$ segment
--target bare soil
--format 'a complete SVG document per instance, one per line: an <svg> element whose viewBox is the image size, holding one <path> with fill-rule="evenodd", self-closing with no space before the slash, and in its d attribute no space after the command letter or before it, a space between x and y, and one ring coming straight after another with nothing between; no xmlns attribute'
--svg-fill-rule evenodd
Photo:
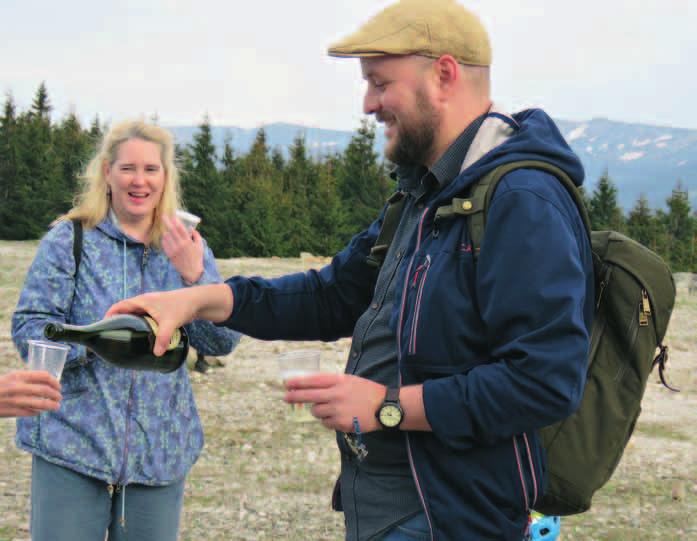
<svg viewBox="0 0 697 541"><path fill-rule="evenodd" d="M333 434L315 423L287 423L288 408L283 402L274 359L278 352L312 346L321 349L323 371L342 371L350 341L318 343L263 342L245 337L238 348L223 360L225 364L204 374L191 373L199 410L206 431L206 448L188 478L180 539L187 541L228 540L342 540L343 517L330 509L330 494L338 472L338 457ZM687 285L693 277L678 275L679 297L667 338L672 350L668 373L673 384L681 388L681 393L671 393L659 385L652 374L637 429L613 478L595 498L592 510L580 516L562 518L562 539L567 540L638 541L697 541L697 358L697 295L691 295ZM14 420L0 420L0 541L28 541L30 457L14 447ZM0 373L21 365L10 338L10 318L25 274L37 243L0 242ZM324 260L307 256L296 259L235 259L218 261L222 276L241 274L270 276L320 266Z"/></svg>

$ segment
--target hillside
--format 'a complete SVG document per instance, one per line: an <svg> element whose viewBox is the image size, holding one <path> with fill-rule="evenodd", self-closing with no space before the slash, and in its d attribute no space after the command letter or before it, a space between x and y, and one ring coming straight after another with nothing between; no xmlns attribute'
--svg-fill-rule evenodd
<svg viewBox="0 0 697 541"><path fill-rule="evenodd" d="M692 208L697 210L697 130L692 130L617 122L604 119L595 119L588 121L557 120L560 130L583 163L587 174L586 187L592 189L603 171L608 169L611 177L618 187L620 205L627 209L632 207L641 194L645 195L653 208L663 207L680 178L684 189L689 190ZM308 150L317 157L343 150L350 140L353 132L347 131L327 130L292 124L275 123L264 126L269 146L286 150L298 134L304 133ZM231 126L212 126L213 136L219 154L227 137L238 153L247 153L258 129L247 129ZM197 128L190 126L170 127L180 143L190 143ZM384 143L382 128L376 129L376 150L381 153Z"/></svg>

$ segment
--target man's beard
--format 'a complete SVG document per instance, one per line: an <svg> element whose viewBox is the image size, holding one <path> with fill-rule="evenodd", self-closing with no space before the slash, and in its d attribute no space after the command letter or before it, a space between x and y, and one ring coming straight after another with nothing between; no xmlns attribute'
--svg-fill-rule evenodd
<svg viewBox="0 0 697 541"><path fill-rule="evenodd" d="M386 148L385 155L392 163L402 166L422 165L428 162L432 155L436 134L440 121L439 115L427 100L423 92L419 91L416 95L416 111L419 116L415 120L407 119L403 120L397 127L396 140L394 146ZM379 114L377 120L384 121L385 117ZM391 117L396 121L397 117Z"/></svg>

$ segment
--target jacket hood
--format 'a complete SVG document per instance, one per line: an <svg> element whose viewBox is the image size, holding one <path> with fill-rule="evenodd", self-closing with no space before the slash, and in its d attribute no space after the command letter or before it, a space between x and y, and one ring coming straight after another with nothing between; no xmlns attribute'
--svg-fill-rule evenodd
<svg viewBox="0 0 697 541"><path fill-rule="evenodd" d="M577 186L581 186L584 179L584 170L580 160L569 146L552 119L542 109L530 109L511 115L502 112L493 106L476 135L462 166L461 173L452 186L444 190L443 197L449 197L497 167L514 161L537 160L549 163L565 171Z"/></svg>
<svg viewBox="0 0 697 541"><path fill-rule="evenodd" d="M117 219L112 209L110 209L105 218L99 223L95 227L107 236L112 238L121 242L125 241L127 245L136 244L142 245L143 243L124 233L121 229Z"/></svg>

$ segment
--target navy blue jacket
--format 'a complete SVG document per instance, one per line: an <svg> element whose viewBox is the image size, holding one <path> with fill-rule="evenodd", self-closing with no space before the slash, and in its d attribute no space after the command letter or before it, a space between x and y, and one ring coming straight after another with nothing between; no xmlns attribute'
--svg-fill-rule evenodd
<svg viewBox="0 0 697 541"><path fill-rule="evenodd" d="M593 273L589 241L575 204L561 183L549 174L529 169L516 170L504 176L492 200L479 258L475 264L465 219L460 216L434 223L435 209L466 193L466 186L501 164L528 159L543 160L562 168L580 186L584 170L550 118L540 110L528 110L511 117L491 111L476 136L457 179L427 200L420 223L399 272L398 295L390 325L395 329L402 385L422 383L425 411L433 432L405 432L414 479L435 540L522 540L528 512L540 498L546 484L546 458L536 430L566 417L576 409L582 396L593 307ZM354 324L371 300L376 276L365 260L383 222L381 217L358 236L324 268L271 279L235 277L228 280L236 304L227 325L259 339L333 340L351 335Z"/></svg>

